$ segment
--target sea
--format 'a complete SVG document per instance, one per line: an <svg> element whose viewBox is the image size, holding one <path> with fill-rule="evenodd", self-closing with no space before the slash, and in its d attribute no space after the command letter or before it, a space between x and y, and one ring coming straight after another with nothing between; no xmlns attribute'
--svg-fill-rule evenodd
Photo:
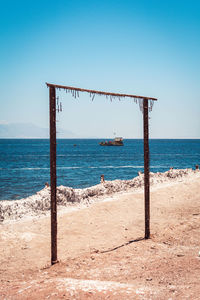
<svg viewBox="0 0 200 300"><path fill-rule="evenodd" d="M124 139L124 146L118 147L103 147L98 144L104 139L57 139L57 185L62 185L74 188L86 188L100 183L100 176L104 175L105 180L126 179L131 179L138 175L139 171L143 172L143 139ZM0 139L0 200L15 200L27 197L44 188L46 182L50 183L50 170L49 139ZM149 141L150 147L150 172L165 172L171 167L178 169L190 168L195 169L196 164L200 165L200 139L152 139Z"/></svg>

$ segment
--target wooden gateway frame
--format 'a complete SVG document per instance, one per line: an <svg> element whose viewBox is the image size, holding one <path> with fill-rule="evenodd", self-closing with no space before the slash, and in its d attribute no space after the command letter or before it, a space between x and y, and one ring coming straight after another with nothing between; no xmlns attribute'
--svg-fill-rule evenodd
<svg viewBox="0 0 200 300"><path fill-rule="evenodd" d="M56 100L56 89L63 89L71 93L74 98L79 97L79 92L85 92L89 93L93 100L96 95L102 95L110 98L110 100L117 98L120 100L123 98L133 98L136 103L139 102L141 111L143 112L143 128L144 150L144 196L145 218L145 239L150 238L150 200L149 167L149 118L148 113L152 110L153 102L157 100L156 98L142 96L123 94L114 93L91 90L59 85L47 83L46 84L49 89L49 101L50 123L50 174L51 196L51 265L57 263L57 208L56 191L57 187L56 166ZM58 105L58 110L60 109Z"/></svg>

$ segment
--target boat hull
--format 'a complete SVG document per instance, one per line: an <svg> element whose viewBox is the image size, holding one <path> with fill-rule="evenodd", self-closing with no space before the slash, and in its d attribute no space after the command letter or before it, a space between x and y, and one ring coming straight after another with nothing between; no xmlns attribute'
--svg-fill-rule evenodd
<svg viewBox="0 0 200 300"><path fill-rule="evenodd" d="M123 143L113 143L115 142L108 143L104 143L102 142L98 144L101 146L124 146Z"/></svg>

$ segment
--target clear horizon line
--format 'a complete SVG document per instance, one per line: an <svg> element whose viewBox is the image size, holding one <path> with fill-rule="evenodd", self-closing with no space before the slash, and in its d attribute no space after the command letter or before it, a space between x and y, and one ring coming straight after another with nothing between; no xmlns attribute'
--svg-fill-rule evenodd
<svg viewBox="0 0 200 300"><path fill-rule="evenodd" d="M153 138L149 138L149 140L159 139L160 140L196 140L200 139L200 137L177 137L179 138L174 137L170 138L170 137L165 138L155 137L151 137ZM92 137L94 138L86 137L77 137L71 138L73 137L68 138L62 137L64 138L57 137L57 140L65 139L72 140L77 139L75 140L87 139L91 140L100 139L115 139L112 137ZM50 140L50 138L46 137L0 137L0 139L39 139L37 140L42 139ZM125 136L124 140L143 140L143 137L137 138L126 138Z"/></svg>

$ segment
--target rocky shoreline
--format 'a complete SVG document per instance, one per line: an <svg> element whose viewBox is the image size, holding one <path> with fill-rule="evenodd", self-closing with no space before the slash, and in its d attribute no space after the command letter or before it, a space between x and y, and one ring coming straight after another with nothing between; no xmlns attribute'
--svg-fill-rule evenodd
<svg viewBox="0 0 200 300"><path fill-rule="evenodd" d="M142 188L144 185L144 176L141 172L139 175L131 180L121 180L105 181L99 184L88 188L80 189L74 189L69 187L63 186L57 187L57 202L58 206L65 207L82 207L90 204L93 202L98 201L106 197L118 192L123 192L132 191L135 189ZM0 222L3 222L7 220L16 220L21 219L25 217L32 216L40 216L46 214L50 209L50 187L45 187L45 188L33 195L29 197L18 200L12 201L0 201ZM182 178L192 177L192 176L200 173L199 170L185 169L171 169L163 173L158 172L156 173L150 173L150 186L157 184L171 182L179 180Z"/></svg>

